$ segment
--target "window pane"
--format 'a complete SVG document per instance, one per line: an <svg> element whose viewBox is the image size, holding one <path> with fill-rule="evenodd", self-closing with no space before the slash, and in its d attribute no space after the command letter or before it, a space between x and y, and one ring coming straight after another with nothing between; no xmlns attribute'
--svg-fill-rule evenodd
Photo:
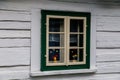
<svg viewBox="0 0 120 80"><path fill-rule="evenodd" d="M79 20L79 32L85 32L83 31L84 27L83 29L84 24L83 26L83 20Z"/></svg>
<svg viewBox="0 0 120 80"><path fill-rule="evenodd" d="M54 18L50 18L49 21L49 32L64 32L64 19Z"/></svg>
<svg viewBox="0 0 120 80"><path fill-rule="evenodd" d="M83 61L83 55L84 57L83 53L83 49L79 49L79 61Z"/></svg>
<svg viewBox="0 0 120 80"><path fill-rule="evenodd" d="M83 55L84 57L83 53L83 49L70 49L69 53L70 51L69 57L69 61L72 62L83 62Z"/></svg>
<svg viewBox="0 0 120 80"><path fill-rule="evenodd" d="M70 32L83 32L83 20L73 19L71 19L70 22Z"/></svg>
<svg viewBox="0 0 120 80"><path fill-rule="evenodd" d="M49 34L49 47L63 47L64 45L64 35L62 34Z"/></svg>
<svg viewBox="0 0 120 80"><path fill-rule="evenodd" d="M70 34L70 46L78 46L78 35L76 34Z"/></svg>
<svg viewBox="0 0 120 80"><path fill-rule="evenodd" d="M70 62L76 62L78 59L78 49L70 49L70 51L69 58Z"/></svg>
<svg viewBox="0 0 120 80"><path fill-rule="evenodd" d="M64 49L49 49L49 62L52 63L63 63L64 61Z"/></svg>
<svg viewBox="0 0 120 80"><path fill-rule="evenodd" d="M80 34L79 37L79 47L83 47L83 41L84 37L83 39L83 34Z"/></svg>

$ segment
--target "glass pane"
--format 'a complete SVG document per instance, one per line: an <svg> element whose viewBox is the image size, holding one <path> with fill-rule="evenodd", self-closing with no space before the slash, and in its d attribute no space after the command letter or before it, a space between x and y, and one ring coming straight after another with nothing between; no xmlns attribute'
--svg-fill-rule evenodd
<svg viewBox="0 0 120 80"><path fill-rule="evenodd" d="M76 34L70 34L70 46L78 46L78 35Z"/></svg>
<svg viewBox="0 0 120 80"><path fill-rule="evenodd" d="M83 31L84 27L83 29L84 24L83 26L83 20L79 20L79 32L85 32Z"/></svg>
<svg viewBox="0 0 120 80"><path fill-rule="evenodd" d="M49 34L49 47L63 47L64 45L64 34Z"/></svg>
<svg viewBox="0 0 120 80"><path fill-rule="evenodd" d="M49 32L64 32L64 19L54 18L50 18L49 21Z"/></svg>
<svg viewBox="0 0 120 80"><path fill-rule="evenodd" d="M82 62L83 60L83 49L70 49L69 60L71 62Z"/></svg>
<svg viewBox="0 0 120 80"><path fill-rule="evenodd" d="M49 62L52 63L63 63L64 61L64 49L49 49Z"/></svg>
<svg viewBox="0 0 120 80"><path fill-rule="evenodd" d="M71 19L70 22L70 32L83 32L83 20L73 19Z"/></svg>
<svg viewBox="0 0 120 80"><path fill-rule="evenodd" d="M83 49L79 49L79 61L83 61Z"/></svg>
<svg viewBox="0 0 120 80"><path fill-rule="evenodd" d="M79 47L83 47L83 34L80 34L79 37Z"/></svg>
<svg viewBox="0 0 120 80"><path fill-rule="evenodd" d="M69 58L70 62L76 62L78 59L78 49L70 49L70 51Z"/></svg>

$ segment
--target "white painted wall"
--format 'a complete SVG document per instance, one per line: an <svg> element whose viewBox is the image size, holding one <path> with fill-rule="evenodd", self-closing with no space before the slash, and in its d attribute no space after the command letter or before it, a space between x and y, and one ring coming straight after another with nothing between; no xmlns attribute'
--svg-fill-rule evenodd
<svg viewBox="0 0 120 80"><path fill-rule="evenodd" d="M68 2L59 2L60 0L48 0L50 1L42 0L7 0L3 0L1 1L0 2L0 80L18 79L22 79L29 80L27 79L36 80L86 80L120 80L120 29L120 5L119 7L120 1L116 2L116 0L109 0L111 1L105 0L90 0L85 1L81 0L74 0L76 1L70 0L66 0ZM30 60L31 36L31 9L44 9L57 10L61 10L78 11L91 12L93 21L92 22L93 25L96 26L97 36L97 53L96 51L97 65L98 71L94 74L81 74L67 75L47 76L40 77L30 78ZM61 0L63 1L65 1L65 0Z"/></svg>

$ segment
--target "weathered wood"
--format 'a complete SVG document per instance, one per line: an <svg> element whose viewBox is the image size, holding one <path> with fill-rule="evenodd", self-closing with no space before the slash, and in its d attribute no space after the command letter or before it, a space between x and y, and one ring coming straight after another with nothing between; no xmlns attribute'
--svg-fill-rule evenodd
<svg viewBox="0 0 120 80"><path fill-rule="evenodd" d="M31 67L27 66L9 66L11 67L7 66L9 67L0 67L0 72L4 71L2 72L11 71L29 71L29 68Z"/></svg>
<svg viewBox="0 0 120 80"><path fill-rule="evenodd" d="M0 30L0 38L7 38L20 37L25 37L30 38L30 31L21 30L23 31L17 30Z"/></svg>
<svg viewBox="0 0 120 80"><path fill-rule="evenodd" d="M73 0L75 1L71 0L52 0L50 1L63 2L76 3L82 3L86 4L84 3L88 4L86 3L91 4L104 5L109 5L107 6L112 5L110 6L114 5L118 5L119 3L119 1L115 1L111 0L113 1L109 0L100 0L102 1L96 0Z"/></svg>
<svg viewBox="0 0 120 80"><path fill-rule="evenodd" d="M29 71L25 71L27 70L23 71L25 70L21 71L1 71L0 74L0 80L11 80L18 79L25 80L30 77L29 75Z"/></svg>
<svg viewBox="0 0 120 80"><path fill-rule="evenodd" d="M13 48L18 47L30 47L30 39L0 39L0 48L15 47Z"/></svg>
<svg viewBox="0 0 120 80"><path fill-rule="evenodd" d="M65 80L119 80L120 78L119 74L95 74L97 75L91 74L77 74L73 75L60 75L54 76L44 77L46 76L42 77L38 77L30 79L31 80L62 80L60 79Z"/></svg>
<svg viewBox="0 0 120 80"><path fill-rule="evenodd" d="M97 61L98 62L105 62L103 61L108 62L113 62L120 61L120 49L97 49L96 51L97 55L96 53L97 59L96 57Z"/></svg>
<svg viewBox="0 0 120 80"><path fill-rule="evenodd" d="M31 27L30 22L0 22L0 29L4 30L5 29L20 29L18 30L24 29L22 30L27 29L31 29Z"/></svg>
<svg viewBox="0 0 120 80"><path fill-rule="evenodd" d="M109 5L93 5L92 11L92 15L100 16L107 17L105 16L112 17L120 17L120 13L119 15L120 11L119 6L120 8L120 6L111 5L107 6ZM110 20L109 19L109 21L110 21Z"/></svg>
<svg viewBox="0 0 120 80"><path fill-rule="evenodd" d="M90 12L93 14L91 15L97 16L97 23L95 23L97 27L97 37L97 47L100 48L119 48L120 46L119 32L120 30L119 26L119 22L120 10L118 6L115 8L111 8L111 4L110 6L106 5L102 5L98 3L96 3L100 5L93 4L95 3L89 4L91 2L80 0L84 3L74 3L54 2L50 1L50 0L47 2L43 0L38 1L36 0L35 1L31 0L27 1L23 0L19 1L20 0L17 0L13 1L1 1L0 4L0 9L6 9L6 11L0 11L0 23L3 25L0 25L0 29L23 29L23 31L17 30L0 30L0 53L4 53L2 54L0 54L2 57L0 60L0 61L3 60L0 64L3 64L3 66L10 66L12 67L8 67L0 68L0 80L13 79L29 78L29 70L26 68L19 68L13 67L11 66L18 65L16 66L23 65L29 65L29 60L31 58L28 58L30 54L30 50L26 50L17 48L16 47L30 47L30 39L26 39L26 38L30 38L30 31L24 31L27 29L31 29L29 28L28 28L28 24L25 24L26 20L28 22L30 22L30 12L24 12L20 11L19 10L19 9L24 10L28 10L31 8L38 8L56 10L67 10L71 11L72 10L81 12L85 11L86 12ZM102 50L104 49L97 51L97 62L98 72L95 74L81 74L73 75L51 76L37 79L40 80L64 80L68 79L69 80L114 80L119 80L120 78L120 74L118 74L120 71L119 66L120 68L119 55L119 50ZM111 32L99 32L102 31L119 31L115 33ZM24 38L22 39L11 39L13 38ZM6 47L14 47L14 48L4 48ZM17 11L11 11L14 9L19 11ZM24 22L22 23L17 23L19 22ZM4 23L5 25L7 27L4 27ZM104 1L108 1L109 0L104 0ZM34 43L38 45L40 44ZM21 27L21 28L18 27L22 26ZM5 62L5 64L2 63ZM116 74L112 74L115 73L117 73ZM5 38L7 39L2 39ZM102 74L105 73L107 74ZM74 0L70 0L72 1ZM94 0L96 1L98 0ZM13 65L12 63L13 61Z"/></svg>
<svg viewBox="0 0 120 80"><path fill-rule="evenodd" d="M3 67L1 68L0 66L0 80L9 80L12 79L10 80L17 79L24 79L29 78L29 66L18 66L14 67Z"/></svg>
<svg viewBox="0 0 120 80"><path fill-rule="evenodd" d="M59 10L59 9L68 10L73 10L77 11L78 9L82 11L85 11L90 9L86 9L90 7L87 6L88 4L87 5L83 7L78 7L78 5L80 6L84 6L81 4L82 5L77 4L72 4L74 3L70 4L66 5L67 4L59 3L59 1L56 5L56 1L41 0L40 1L38 0L35 1L31 0L27 1L27 0L26 1L22 0L19 2L20 1L16 1L16 3L12 3L11 1L9 2L10 1L4 2L6 1L1 1L1 3L0 4L6 4L4 5L0 5L0 8L2 9L17 10L29 10L30 12L31 8L36 8L36 6L43 9L51 9L49 8ZM71 6L75 5L74 6L74 7ZM86 8L84 7L88 7ZM62 7L59 7L60 6Z"/></svg>
<svg viewBox="0 0 120 80"><path fill-rule="evenodd" d="M120 33L118 32L97 32L97 47L100 48L119 48L120 46Z"/></svg>
<svg viewBox="0 0 120 80"><path fill-rule="evenodd" d="M107 17L103 16L98 16L96 19L96 24L97 22L96 27L97 25L97 31L120 31L120 17L115 17L105 16Z"/></svg>
<svg viewBox="0 0 120 80"><path fill-rule="evenodd" d="M113 73L119 73L120 71L120 62L104 62L102 63L97 63L97 69L98 67L97 73L110 73L108 74Z"/></svg>
<svg viewBox="0 0 120 80"><path fill-rule="evenodd" d="M22 12L8 11L0 11L0 21L5 21L5 20L9 21L7 20L18 21L30 21L30 13L26 12Z"/></svg>
<svg viewBox="0 0 120 80"><path fill-rule="evenodd" d="M0 57L0 66L10 66L23 65L30 65L30 48L0 48L0 54L1 52Z"/></svg>

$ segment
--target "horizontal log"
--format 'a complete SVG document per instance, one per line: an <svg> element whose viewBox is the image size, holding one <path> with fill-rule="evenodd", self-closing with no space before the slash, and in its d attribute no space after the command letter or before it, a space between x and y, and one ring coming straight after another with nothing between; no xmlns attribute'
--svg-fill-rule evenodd
<svg viewBox="0 0 120 80"><path fill-rule="evenodd" d="M30 29L30 27L31 27L29 22L0 22L0 29L4 30L5 29L24 29L22 30L26 29Z"/></svg>
<svg viewBox="0 0 120 80"><path fill-rule="evenodd" d="M120 17L115 17L105 16L107 17L103 16L98 16L97 15L96 20L97 31L120 31Z"/></svg>
<svg viewBox="0 0 120 80"><path fill-rule="evenodd" d="M0 80L7 80L20 79L25 79L29 78L29 68L31 67L27 66L18 66L14 67L3 67L1 68L0 66Z"/></svg>
<svg viewBox="0 0 120 80"><path fill-rule="evenodd" d="M30 48L0 48L0 54L1 52L0 57L0 66L10 66L23 65L30 65Z"/></svg>
<svg viewBox="0 0 120 80"><path fill-rule="evenodd" d="M96 60L97 58L97 62L105 62L103 61L107 62L111 62L120 61L120 49L97 49L96 51L97 55L96 53L97 57Z"/></svg>
<svg viewBox="0 0 120 80"><path fill-rule="evenodd" d="M45 77L47 76L41 77L35 77L31 79L35 80L62 80L60 79L65 80L119 80L120 78L119 74L114 74L116 73L112 74L78 74L72 75L74 74L70 75L60 75Z"/></svg>
<svg viewBox="0 0 120 80"><path fill-rule="evenodd" d="M97 47L100 48L119 48L120 46L120 33L118 32L97 32Z"/></svg>
<svg viewBox="0 0 120 80"><path fill-rule="evenodd" d="M10 20L15 21L30 21L30 13L28 12L21 12L17 11L19 12L15 11L0 11L0 21Z"/></svg>
<svg viewBox="0 0 120 80"><path fill-rule="evenodd" d="M68 80L66 79L71 80L75 79L84 80L94 80L92 79L97 80L109 80L107 79L112 80L119 80L120 76L119 77L119 73L113 73L117 71L118 67L117 68L116 70L116 64L114 67L109 67L111 66L109 64L113 64L112 65L112 66L115 64L113 63L109 63L108 66L107 64L101 64L100 62L101 66L101 70L98 66L98 71L101 71L102 69L102 72L108 71L108 68L110 70L109 72L112 74L99 74L97 71L97 74L77 74L73 75L75 74L71 75L61 75L53 76L49 76L49 78L47 77L41 77L31 78L37 80L37 79L46 80L57 80L55 79L60 80L61 78L62 77L63 77L62 80ZM29 74L28 67L26 66L27 67L23 66L25 67L20 66L16 67L9 67L11 68L7 67L5 71L5 68L1 68L0 71L1 69L0 75L0 79L12 79L10 78L14 79L12 78L16 79L19 79L20 77L20 79L24 77L25 78L30 77L28 76ZM21 70L22 69L24 70ZM112 73L111 71L112 70Z"/></svg>
<svg viewBox="0 0 120 80"><path fill-rule="evenodd" d="M23 31L17 30L0 30L0 38L4 38L9 37L7 38L18 37L30 37L30 31L21 30Z"/></svg>
<svg viewBox="0 0 120 80"><path fill-rule="evenodd" d="M101 63L97 63L97 69L98 67L97 73L119 73L120 71L120 62L105 62Z"/></svg>
<svg viewBox="0 0 120 80"><path fill-rule="evenodd" d="M120 11L119 7L118 9L119 6L116 5L115 7L115 3L113 6L111 3L110 7L109 5L104 5L105 4L101 5L103 4L99 5L101 4L97 5L93 5L94 8L92 8L92 15L95 15L101 17L101 16L106 17L120 17L120 13L119 15ZM109 6L110 8L107 7ZM103 8L103 6L104 6L104 7ZM109 21L110 21L110 20L109 19ZM112 20L111 19L111 21L112 21Z"/></svg>
<svg viewBox="0 0 120 80"><path fill-rule="evenodd" d="M18 47L30 47L30 39L0 39L0 48L15 47L13 48Z"/></svg>
<svg viewBox="0 0 120 80"><path fill-rule="evenodd" d="M97 0L84 0L86 1L80 0L73 0L75 1L71 0L54 0L52 1L65 2L78 3L85 3L98 4L98 3L101 4L114 4L112 3L117 4L117 2L120 2L118 1L106 0L101 1Z"/></svg>
<svg viewBox="0 0 120 80"><path fill-rule="evenodd" d="M6 67L1 67L0 65L0 72L4 71L2 72L13 71L29 71L30 67L31 66L12 66L8 67L10 66Z"/></svg>

